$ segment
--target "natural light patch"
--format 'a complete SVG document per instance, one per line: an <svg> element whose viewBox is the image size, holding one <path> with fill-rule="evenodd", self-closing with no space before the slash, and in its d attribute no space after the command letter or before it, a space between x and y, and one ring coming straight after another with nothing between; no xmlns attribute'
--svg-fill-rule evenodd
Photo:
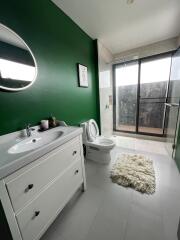
<svg viewBox="0 0 180 240"><path fill-rule="evenodd" d="M157 82L168 81L170 72L171 61L171 57L169 56L170 57L165 57L163 58L144 61L141 64L141 69L140 74L141 80L141 84L146 83L152 83ZM116 86L121 86L136 85L138 81L138 68L139 70L138 62L134 62L126 64L126 63L119 65L119 67L116 67L115 73L116 77Z"/></svg>
<svg viewBox="0 0 180 240"><path fill-rule="evenodd" d="M167 81L169 78L171 61L171 57L165 57L167 58L163 58L150 61L144 62L141 65L141 83L147 83L160 82Z"/></svg>
<svg viewBox="0 0 180 240"><path fill-rule="evenodd" d="M138 81L138 64L136 63L132 64L125 65L127 64L125 64L117 68L116 69L116 73L115 71L116 77L116 86L123 86L132 85L136 85Z"/></svg>
<svg viewBox="0 0 180 240"><path fill-rule="evenodd" d="M117 159L111 171L111 175L112 181L116 183L125 187L129 187L133 188L138 191L143 193L152 194L155 192L155 174L152 160L141 154L120 154Z"/></svg>
<svg viewBox="0 0 180 240"><path fill-rule="evenodd" d="M0 59L0 73L2 78L5 79L13 79L18 80L29 81L31 82L35 75L35 67L19 63L16 62L3 59Z"/></svg>

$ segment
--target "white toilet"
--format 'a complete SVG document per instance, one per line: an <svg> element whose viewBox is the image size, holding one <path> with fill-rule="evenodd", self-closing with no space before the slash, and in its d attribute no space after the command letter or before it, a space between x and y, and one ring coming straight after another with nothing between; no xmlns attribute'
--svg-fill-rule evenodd
<svg viewBox="0 0 180 240"><path fill-rule="evenodd" d="M86 147L86 158L102 164L108 164L110 161L111 160L110 151L114 148L115 144L112 140L109 139L102 136L99 136L99 130L96 122L94 122L96 121L92 119L86 122L82 123L81 122L81 127L83 127L83 142Z"/></svg>

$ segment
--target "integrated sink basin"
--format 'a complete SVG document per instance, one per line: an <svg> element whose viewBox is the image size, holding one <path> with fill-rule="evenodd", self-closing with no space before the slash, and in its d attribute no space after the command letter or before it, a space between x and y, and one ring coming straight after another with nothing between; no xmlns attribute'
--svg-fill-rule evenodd
<svg viewBox="0 0 180 240"><path fill-rule="evenodd" d="M0 179L1 179L9 175L19 169L49 153L62 145L72 139L82 134L83 131L82 128L77 127L65 126L60 126L48 130L43 132L39 131L39 126L33 126L30 138L26 134L26 128L19 131L0 136L0 154L1 158L0 165Z"/></svg>
<svg viewBox="0 0 180 240"><path fill-rule="evenodd" d="M63 132L61 131L56 131L54 132L44 133L37 135L39 136L34 136L28 137L25 139L12 146L12 147L8 149L8 153L11 154L16 154L26 152L35 149L39 148L50 143L51 143L59 138L63 135Z"/></svg>

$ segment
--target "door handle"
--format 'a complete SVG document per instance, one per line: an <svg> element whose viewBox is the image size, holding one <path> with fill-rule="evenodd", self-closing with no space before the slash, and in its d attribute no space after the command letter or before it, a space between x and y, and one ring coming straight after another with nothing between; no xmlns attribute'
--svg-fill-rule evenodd
<svg viewBox="0 0 180 240"><path fill-rule="evenodd" d="M165 103L166 106L171 107L172 105L173 104Z"/></svg>
<svg viewBox="0 0 180 240"><path fill-rule="evenodd" d="M165 103L166 106L171 107L179 107L180 105L176 103Z"/></svg>

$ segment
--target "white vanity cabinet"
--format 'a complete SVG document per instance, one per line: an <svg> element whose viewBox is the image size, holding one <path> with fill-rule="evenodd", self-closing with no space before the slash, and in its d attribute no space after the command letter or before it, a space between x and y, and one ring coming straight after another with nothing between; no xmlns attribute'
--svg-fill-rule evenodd
<svg viewBox="0 0 180 240"><path fill-rule="evenodd" d="M58 147L9 175L0 181L0 189L1 199L5 214L14 240L38 240L54 220L74 194L81 186L84 191L86 187L83 152L81 134L72 138Z"/></svg>

